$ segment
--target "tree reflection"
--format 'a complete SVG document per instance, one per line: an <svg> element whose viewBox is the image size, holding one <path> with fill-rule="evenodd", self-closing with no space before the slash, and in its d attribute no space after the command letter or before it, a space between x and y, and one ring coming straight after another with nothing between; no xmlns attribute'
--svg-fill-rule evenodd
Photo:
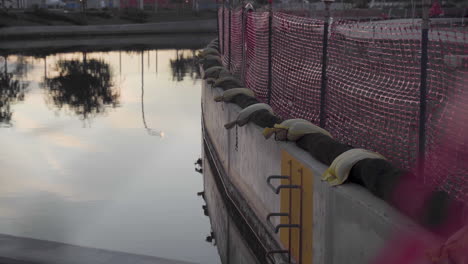
<svg viewBox="0 0 468 264"><path fill-rule="evenodd" d="M57 77L50 78L46 78L45 83L49 92L47 101L52 103L61 110L65 105L83 120L105 113L107 106L118 107L119 103L120 92L114 88L111 79L111 70L109 65L102 60L93 59L87 60L85 54L83 54L83 60L62 60L58 61L56 66L59 73Z"/></svg>
<svg viewBox="0 0 468 264"><path fill-rule="evenodd" d="M1 59L4 63L0 73L0 126L4 125L11 126L11 120L12 116L11 105L16 102L24 100L25 90L27 85L13 78L13 74L8 72L8 66L6 57L1 57Z"/></svg>
<svg viewBox="0 0 468 264"><path fill-rule="evenodd" d="M192 80L200 78L200 73L199 69L195 60L196 56L195 57L195 52L193 49L191 56L186 58L183 53L181 55L178 50L176 50L176 59L171 59L170 64L172 71L173 76L173 80L178 81L183 81L185 76L189 76Z"/></svg>

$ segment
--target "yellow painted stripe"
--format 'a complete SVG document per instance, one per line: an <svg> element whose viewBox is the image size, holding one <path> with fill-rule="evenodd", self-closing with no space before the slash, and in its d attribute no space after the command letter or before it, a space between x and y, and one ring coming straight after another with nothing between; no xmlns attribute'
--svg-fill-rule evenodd
<svg viewBox="0 0 468 264"><path fill-rule="evenodd" d="M286 249L291 242L291 250L293 258L298 262L305 264L312 264L313 220L313 172L283 149L282 155L281 171L282 175L292 176L291 181L288 179L283 179L281 184L292 184L302 186L302 208L301 205L301 190L297 189L288 190L283 188L280 193L280 206L281 212L290 212L292 224L302 224L302 233L297 229L281 229L280 234L280 239ZM290 223L287 217L281 217L281 223L284 224ZM299 251L302 239L302 251Z"/></svg>

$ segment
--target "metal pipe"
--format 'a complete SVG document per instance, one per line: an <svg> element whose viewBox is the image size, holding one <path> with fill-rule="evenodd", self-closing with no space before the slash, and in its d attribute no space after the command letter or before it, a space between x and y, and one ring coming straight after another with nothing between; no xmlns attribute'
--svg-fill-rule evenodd
<svg viewBox="0 0 468 264"><path fill-rule="evenodd" d="M422 28L421 51L421 64L420 87L420 102L419 125L419 138L418 161L418 165L420 175L422 176L424 172L425 151L426 145L426 130L427 108L427 78L428 56L428 45L429 37L428 39L429 25L429 16L430 0L422 0Z"/></svg>
<svg viewBox="0 0 468 264"><path fill-rule="evenodd" d="M324 1L325 5L325 16L324 25L323 38L322 61L322 77L321 81L320 100L319 125L324 128L326 124L326 113L325 115L326 107L326 99L327 77L326 68L327 70L328 43L329 27L331 14L330 16L330 6L333 1L328 0Z"/></svg>
<svg viewBox="0 0 468 264"><path fill-rule="evenodd" d="M219 0L216 0L216 4L217 16L216 15L217 23L217 30L218 42L219 44L221 40L220 35L220 30L219 15L219 10L220 6L219 5Z"/></svg>
<svg viewBox="0 0 468 264"><path fill-rule="evenodd" d="M221 39L219 40L222 45L221 53L224 55L225 51L225 24L224 26L225 18L224 20L225 16L225 0L223 0L222 9L222 41Z"/></svg>
<svg viewBox="0 0 468 264"><path fill-rule="evenodd" d="M232 12L232 0L229 0L228 11L229 18L228 19L228 29L229 33L228 44L228 69L230 72L231 68L231 58L232 54L231 50L232 44L231 28Z"/></svg>

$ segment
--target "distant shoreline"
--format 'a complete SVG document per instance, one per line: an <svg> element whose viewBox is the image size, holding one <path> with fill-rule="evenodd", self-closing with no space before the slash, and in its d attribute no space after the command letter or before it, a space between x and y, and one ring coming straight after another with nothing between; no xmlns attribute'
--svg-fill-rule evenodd
<svg viewBox="0 0 468 264"><path fill-rule="evenodd" d="M84 37L107 36L151 35L196 34L207 34L216 32L216 19L208 19L206 20L185 21L135 24L103 25L89 25L79 26L75 25L59 26L28 26L8 27L0 28L0 40L14 40L37 39L64 37Z"/></svg>

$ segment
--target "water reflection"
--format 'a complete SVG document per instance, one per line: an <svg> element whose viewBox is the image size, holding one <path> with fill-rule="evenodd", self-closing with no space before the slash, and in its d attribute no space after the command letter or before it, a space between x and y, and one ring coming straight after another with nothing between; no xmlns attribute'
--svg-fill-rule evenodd
<svg viewBox="0 0 468 264"><path fill-rule="evenodd" d="M192 79L200 79L200 71L195 61L196 56L195 55L195 50L192 50L192 54L186 58L183 53L179 53L179 50L176 50L176 58L170 60L173 76L173 81L183 81L184 77L188 75Z"/></svg>
<svg viewBox="0 0 468 264"><path fill-rule="evenodd" d="M201 212L202 201L194 196L202 187L202 177L192 169L194 158L200 156L200 100L200 81L190 79L190 67L183 81L173 81L173 70L171 62L177 60L176 54L188 58L194 53L190 50L145 50L137 52L118 51L108 52L79 52L54 54L41 57L26 56L25 61L28 65L23 72L24 78L20 83L29 82L24 100L11 105L11 127L0 129L0 184L0 197L0 234L56 241L70 244L208 264L219 264L216 249L203 241L209 228L209 221ZM20 55L9 55L7 67L10 79L19 80L14 71ZM162 131L167 134L162 141L151 135ZM83 118L93 122L83 127Z"/></svg>
<svg viewBox="0 0 468 264"><path fill-rule="evenodd" d="M45 86L49 91L47 101L53 103L57 108L61 109L66 106L83 120L93 117L99 114L105 113L107 107L110 106L114 108L119 106L119 102L120 92L114 87L111 79L112 75L110 67L105 61L97 59L87 59L86 53L83 53L83 57L81 61L77 59L67 60L61 60L57 62L56 67L59 75L51 78L45 77Z"/></svg>
<svg viewBox="0 0 468 264"><path fill-rule="evenodd" d="M28 85L14 78L14 74L8 71L8 66L7 57L2 57L3 62L2 68L0 72L0 126L11 126L11 122L12 114L11 105L16 102L24 100L25 92L27 86ZM23 63L18 66L12 71L18 73L23 73L25 63Z"/></svg>
<svg viewBox="0 0 468 264"><path fill-rule="evenodd" d="M164 137L165 135L163 131L160 131L149 127L146 121L145 115L144 98L144 52L141 52L141 69L142 67L141 76L141 98L142 120L143 124L149 135L154 136ZM150 57L148 54L148 67L150 63Z"/></svg>

